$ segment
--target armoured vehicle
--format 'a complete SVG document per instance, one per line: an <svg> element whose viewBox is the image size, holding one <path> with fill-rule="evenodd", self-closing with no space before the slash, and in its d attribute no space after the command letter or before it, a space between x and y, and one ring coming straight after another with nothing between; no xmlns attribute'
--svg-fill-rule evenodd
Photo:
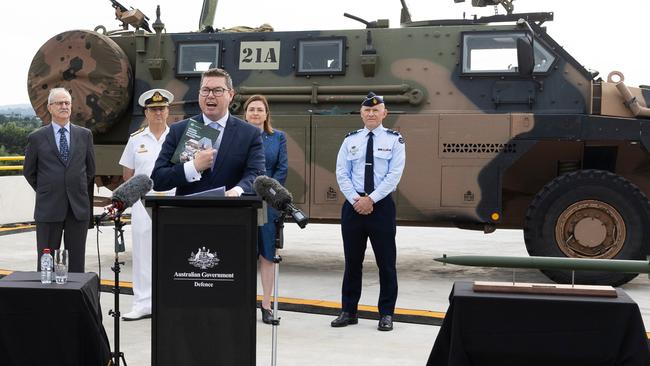
<svg viewBox="0 0 650 366"><path fill-rule="evenodd" d="M153 22L141 12L111 0L124 29L109 31L101 25L93 31L68 31L52 37L35 55L27 78L31 101L39 116L47 123L46 100L48 89L61 85L73 94L73 120L94 131L99 184L114 186L121 181L118 160L129 134L138 129L145 118L136 101L141 93L151 88L166 88L176 95L170 113L170 123L199 113L198 90L201 71L218 65L231 73L238 93L230 111L240 115L243 102L252 94L262 93L270 99L274 126L287 132L290 170L286 187L294 194L295 203L315 221L337 222L343 200L334 175L336 155L346 132L360 128L359 103L370 90L384 96L391 114L385 126L398 130L407 142L407 165L395 196L399 224L461 227L491 232L497 228L523 228L526 247L530 255L585 258L639 259L648 254L650 242L650 206L646 196L650 191L650 87L626 87L622 73L615 72L604 80L582 66L547 33L544 23L553 19L553 13L514 13L511 0L473 0L473 6L504 5L508 14L450 20L413 21L403 0L400 28L389 28L386 20L367 21L348 14L366 25L365 29L276 32L271 28L214 30L212 24L217 1L205 0L198 32L165 33L159 9ZM635 275L599 272L578 272L577 283L623 284ZM545 271L554 281L570 281L569 272Z"/></svg>

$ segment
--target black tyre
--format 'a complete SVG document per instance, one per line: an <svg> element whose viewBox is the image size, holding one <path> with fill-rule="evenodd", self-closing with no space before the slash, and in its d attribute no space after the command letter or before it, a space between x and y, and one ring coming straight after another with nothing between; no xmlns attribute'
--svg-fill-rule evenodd
<svg viewBox="0 0 650 366"><path fill-rule="evenodd" d="M644 244L650 237L648 228L650 221L650 205L646 197L637 186L622 177L607 171L593 170L583 170L565 174L556 178L545 186L534 198L527 211L524 226L524 237L528 253L532 256L565 257L601 259L644 259L646 251ZM618 286L632 280L638 274L608 272L576 271L575 282L582 284L594 284ZM553 281L560 283L571 283L571 271L542 270Z"/></svg>

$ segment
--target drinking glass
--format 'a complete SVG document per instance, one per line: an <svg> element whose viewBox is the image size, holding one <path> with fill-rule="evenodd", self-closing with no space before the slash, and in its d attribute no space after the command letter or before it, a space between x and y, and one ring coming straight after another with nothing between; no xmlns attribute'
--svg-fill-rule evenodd
<svg viewBox="0 0 650 366"><path fill-rule="evenodd" d="M55 251L54 266L55 282L58 284L64 284L67 282L68 274L68 249L58 249Z"/></svg>

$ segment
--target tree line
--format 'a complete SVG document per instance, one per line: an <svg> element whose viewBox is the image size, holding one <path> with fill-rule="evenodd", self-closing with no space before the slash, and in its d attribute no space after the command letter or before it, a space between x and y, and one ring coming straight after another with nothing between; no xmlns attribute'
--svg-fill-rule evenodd
<svg viewBox="0 0 650 366"><path fill-rule="evenodd" d="M27 143L27 137L33 130L41 126L41 120L37 117L29 117L10 115L6 115L0 114L0 156L19 156L24 154L24 150Z"/></svg>
<svg viewBox="0 0 650 366"><path fill-rule="evenodd" d="M32 131L41 126L42 122L38 117L28 117L17 115L8 115L0 114L0 156L20 156L24 155L25 148L27 144L27 137ZM0 176L21 174L19 171L0 171ZM21 165L23 162L10 161L8 162L0 162L0 165Z"/></svg>

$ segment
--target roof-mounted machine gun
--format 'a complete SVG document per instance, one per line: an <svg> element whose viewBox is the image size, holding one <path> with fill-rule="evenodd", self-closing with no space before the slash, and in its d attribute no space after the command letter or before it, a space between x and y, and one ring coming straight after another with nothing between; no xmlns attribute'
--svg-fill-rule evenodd
<svg viewBox="0 0 650 366"><path fill-rule="evenodd" d="M509 16L514 12L514 8L513 1L515 0L472 0L472 7L478 7L495 6L495 9L498 5L502 5L506 11ZM455 3L465 2L465 0L454 0Z"/></svg>
<svg viewBox="0 0 650 366"><path fill-rule="evenodd" d="M127 30L129 25L130 25L137 29L141 28L149 32L153 32L152 31L149 26L148 22L149 18L145 15L138 9L133 9L129 10L124 6L116 0L109 0L112 4L112 6L115 10L116 19L122 22L122 29Z"/></svg>

